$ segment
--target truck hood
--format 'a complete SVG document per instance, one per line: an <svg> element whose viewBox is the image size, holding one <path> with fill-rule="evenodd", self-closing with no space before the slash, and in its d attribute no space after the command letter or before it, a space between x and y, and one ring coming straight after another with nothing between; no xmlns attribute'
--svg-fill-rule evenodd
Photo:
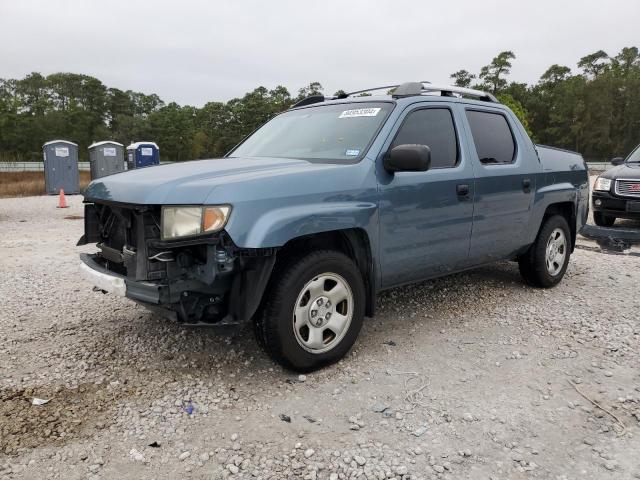
<svg viewBox="0 0 640 480"><path fill-rule="evenodd" d="M229 186L239 182L251 184L257 180L303 173L307 174L320 170L339 168L343 165L310 162L305 160L262 157L264 158L227 158L202 160L168 164L138 169L112 175L95 180L89 184L84 193L86 200L93 201L104 201L133 204L157 205L204 204L212 192L221 185Z"/></svg>
<svg viewBox="0 0 640 480"><path fill-rule="evenodd" d="M609 169L604 172L600 176L604 178L615 179L621 178L630 179L640 179L640 163L627 163Z"/></svg>

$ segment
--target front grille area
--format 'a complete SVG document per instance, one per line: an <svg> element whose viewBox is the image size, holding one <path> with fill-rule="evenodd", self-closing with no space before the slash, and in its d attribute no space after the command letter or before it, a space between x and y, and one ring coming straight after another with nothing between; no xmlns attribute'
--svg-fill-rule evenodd
<svg viewBox="0 0 640 480"><path fill-rule="evenodd" d="M151 247L152 242L160 239L159 209L155 211L146 207L134 208L100 204L86 205L85 217L92 215L95 221L96 232L90 237L95 240L100 251L99 255L105 263L106 268L135 280L163 280L166 276L166 266L163 262L148 259L161 252Z"/></svg>
<svg viewBox="0 0 640 480"><path fill-rule="evenodd" d="M635 180L617 179L615 185L615 193L621 196L636 197L640 197L640 180Z"/></svg>

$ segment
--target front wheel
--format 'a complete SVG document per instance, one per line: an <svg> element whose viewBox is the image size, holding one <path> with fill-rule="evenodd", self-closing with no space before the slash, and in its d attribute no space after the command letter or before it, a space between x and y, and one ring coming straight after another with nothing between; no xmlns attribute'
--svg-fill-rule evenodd
<svg viewBox="0 0 640 480"><path fill-rule="evenodd" d="M595 224L598 226L605 227L611 227L615 223L616 217L604 215L602 212L598 212L596 210L593 214Z"/></svg>
<svg viewBox="0 0 640 480"><path fill-rule="evenodd" d="M276 268L265 293L261 312L256 325L256 333L259 337L259 342L273 359L286 367L299 371L310 371L338 361L346 354L355 342L362 325L365 308L365 289L362 275L353 260L339 252L326 250L313 252L304 256L286 260Z"/></svg>
<svg viewBox="0 0 640 480"><path fill-rule="evenodd" d="M521 275L531 285L543 288L549 288L558 284L562 279L567 269L571 252L571 233L565 218L559 215L555 215L546 218L534 243L527 252L518 259Z"/></svg>

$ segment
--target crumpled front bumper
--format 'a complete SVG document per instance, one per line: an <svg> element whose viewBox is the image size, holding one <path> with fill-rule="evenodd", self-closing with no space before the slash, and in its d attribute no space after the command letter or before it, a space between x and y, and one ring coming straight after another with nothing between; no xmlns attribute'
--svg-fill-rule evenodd
<svg viewBox="0 0 640 480"><path fill-rule="evenodd" d="M168 296L168 286L149 282L137 281L133 281L128 279L124 276L108 270L101 265L95 260L95 256L90 254L80 254L81 263L80 270L82 277L99 289L115 295L129 298L146 304L161 305Z"/></svg>
<svg viewBox="0 0 640 480"><path fill-rule="evenodd" d="M197 263L188 268L189 275L184 274L187 267L174 268L179 273L160 280L136 280L119 271L109 270L111 261L102 254L80 254L81 263L80 272L87 281L98 289L112 294L126 297L163 316L187 324L234 324L250 320L258 308L277 257L273 251L259 252L265 254L230 257L225 253L224 257L213 250L213 246L208 246L207 263Z"/></svg>

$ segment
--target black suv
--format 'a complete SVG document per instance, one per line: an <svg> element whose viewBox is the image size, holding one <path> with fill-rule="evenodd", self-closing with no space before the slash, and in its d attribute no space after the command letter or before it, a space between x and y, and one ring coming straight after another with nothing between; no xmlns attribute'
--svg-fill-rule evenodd
<svg viewBox="0 0 640 480"><path fill-rule="evenodd" d="M640 219L640 145L625 159L620 157L614 158L611 162L615 167L604 172L595 181L592 196L593 200L594 220L597 226L611 227L617 218Z"/></svg>

